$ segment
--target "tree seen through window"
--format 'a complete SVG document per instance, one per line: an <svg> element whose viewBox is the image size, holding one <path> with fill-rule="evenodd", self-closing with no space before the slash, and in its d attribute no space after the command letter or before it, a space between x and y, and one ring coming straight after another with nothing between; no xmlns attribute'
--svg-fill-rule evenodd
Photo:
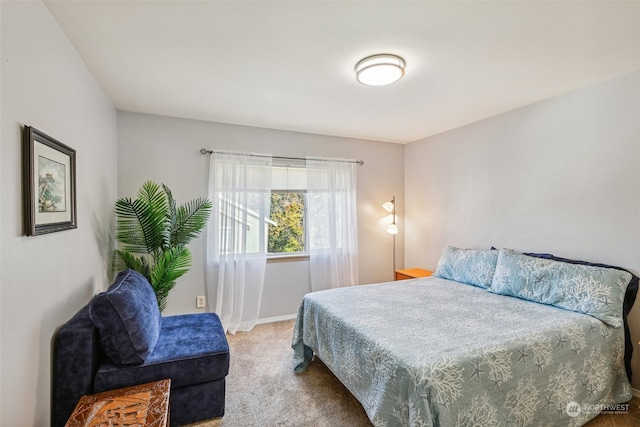
<svg viewBox="0 0 640 427"><path fill-rule="evenodd" d="M305 252L305 194L298 192L272 192L271 199L270 219L274 223L270 223L268 229L268 253L280 253Z"/></svg>

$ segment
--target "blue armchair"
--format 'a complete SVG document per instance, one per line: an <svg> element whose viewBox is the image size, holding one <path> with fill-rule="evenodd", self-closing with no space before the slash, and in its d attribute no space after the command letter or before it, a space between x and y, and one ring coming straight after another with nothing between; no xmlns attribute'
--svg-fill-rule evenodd
<svg viewBox="0 0 640 427"><path fill-rule="evenodd" d="M119 274L108 290L96 296L71 319L60 328L54 337L53 354L52 427L63 427L81 396L167 378L171 378L170 407L170 422L172 427L224 415L225 399L225 378L228 373L230 356L227 340L218 316L213 313L192 314L162 317L158 309L155 294L145 277L132 270L125 270Z"/></svg>

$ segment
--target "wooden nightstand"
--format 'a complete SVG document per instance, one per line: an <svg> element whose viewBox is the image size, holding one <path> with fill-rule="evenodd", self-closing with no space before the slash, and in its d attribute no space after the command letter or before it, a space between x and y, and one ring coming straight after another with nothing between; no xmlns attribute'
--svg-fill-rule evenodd
<svg viewBox="0 0 640 427"><path fill-rule="evenodd" d="M410 268L412 269L396 270L395 273L395 280L402 280L416 278L431 276L434 273L431 271L419 268Z"/></svg>

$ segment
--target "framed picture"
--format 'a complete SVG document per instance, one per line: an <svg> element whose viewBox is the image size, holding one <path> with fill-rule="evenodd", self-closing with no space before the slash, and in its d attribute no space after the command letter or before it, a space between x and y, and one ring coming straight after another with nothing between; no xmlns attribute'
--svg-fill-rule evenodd
<svg viewBox="0 0 640 427"><path fill-rule="evenodd" d="M25 235L33 236L77 228L76 207L76 151L71 148L30 126L25 126L24 133L24 164L23 168L24 182L24 215Z"/></svg>

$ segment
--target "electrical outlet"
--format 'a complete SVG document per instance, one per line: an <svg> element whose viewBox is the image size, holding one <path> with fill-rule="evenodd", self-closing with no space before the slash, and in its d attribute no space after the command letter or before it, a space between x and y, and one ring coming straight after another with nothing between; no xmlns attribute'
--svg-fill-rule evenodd
<svg viewBox="0 0 640 427"><path fill-rule="evenodd" d="M205 296L197 296L196 299L196 308L205 308Z"/></svg>

